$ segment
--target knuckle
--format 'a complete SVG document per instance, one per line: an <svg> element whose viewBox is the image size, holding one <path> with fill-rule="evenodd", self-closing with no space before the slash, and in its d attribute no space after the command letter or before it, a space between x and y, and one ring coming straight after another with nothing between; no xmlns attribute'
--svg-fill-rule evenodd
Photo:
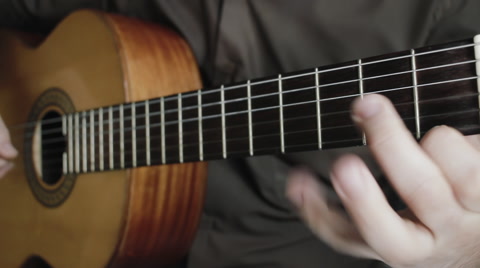
<svg viewBox="0 0 480 268"><path fill-rule="evenodd" d="M368 144L372 149L381 148L385 146L386 145L399 140L403 138L402 137L406 135L411 135L404 129L399 130L387 129L380 129L375 133L377 134L372 136L367 139Z"/></svg>
<svg viewBox="0 0 480 268"><path fill-rule="evenodd" d="M461 203L469 209L474 205L478 210L480 207L480 171L478 167L472 166L464 172L463 176L459 176L459 179L455 181L453 185L454 191L457 198Z"/></svg>
<svg viewBox="0 0 480 268"><path fill-rule="evenodd" d="M429 131L428 132L421 141L420 143L423 148L428 150L439 145L440 144L453 139L457 139L460 135L458 131L452 128L445 125L441 125L434 128Z"/></svg>

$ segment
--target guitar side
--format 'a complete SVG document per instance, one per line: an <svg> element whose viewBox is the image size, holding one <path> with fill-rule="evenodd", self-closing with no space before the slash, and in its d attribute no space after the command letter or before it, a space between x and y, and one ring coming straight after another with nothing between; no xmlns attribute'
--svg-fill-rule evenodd
<svg viewBox="0 0 480 268"><path fill-rule="evenodd" d="M66 200L58 207L45 207L34 197L26 178L24 161L27 156L24 141L25 131L19 127L11 130L14 144L22 154L15 160L15 168L0 183L0 267L17 267L33 256L40 256L53 267L158 267L176 260L185 254L193 239L203 206L206 171L206 164L198 163L146 167L122 171L112 171L77 175L73 189ZM185 42L169 30L130 19L88 11L79 11L65 19L44 42L33 47L25 43L15 33L1 32L0 41L0 113L8 126L19 125L26 121L35 102L47 89L56 88L63 90L70 98L77 111L121 103L157 97L200 88L201 84L193 56Z"/></svg>

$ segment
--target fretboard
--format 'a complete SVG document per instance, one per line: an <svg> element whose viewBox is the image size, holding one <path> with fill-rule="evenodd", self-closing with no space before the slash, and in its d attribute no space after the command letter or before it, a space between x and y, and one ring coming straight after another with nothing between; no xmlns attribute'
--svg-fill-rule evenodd
<svg viewBox="0 0 480 268"><path fill-rule="evenodd" d="M364 134L355 127L350 116L350 104L356 98L375 93L386 95L394 104L413 136L419 140L431 127L444 124L455 127L465 134L480 133L477 62L480 58L479 50L474 44L480 42L478 36L475 41L469 40L411 50L265 78L245 81L239 83L138 102L118 105L74 113L63 116L63 127L67 141L67 151L64 157L64 173L80 173L122 169L143 166L276 154L364 145L368 142Z"/></svg>

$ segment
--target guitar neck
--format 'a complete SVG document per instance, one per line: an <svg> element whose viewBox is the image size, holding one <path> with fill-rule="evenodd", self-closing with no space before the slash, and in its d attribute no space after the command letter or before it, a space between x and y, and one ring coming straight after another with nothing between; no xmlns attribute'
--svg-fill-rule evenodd
<svg viewBox="0 0 480 268"><path fill-rule="evenodd" d="M480 133L479 117L478 76L480 49L474 45L480 42L480 38L476 36L475 41L467 40L374 57L265 78L138 102L106 107L65 115L62 123L66 133L68 148L64 161L64 172L69 173L80 173L154 165L295 152L363 145L367 144L364 133L359 132L351 120L349 110L351 103L355 98L374 93L385 95L393 102L411 133L419 140L432 127L443 124L455 127L465 134Z"/></svg>

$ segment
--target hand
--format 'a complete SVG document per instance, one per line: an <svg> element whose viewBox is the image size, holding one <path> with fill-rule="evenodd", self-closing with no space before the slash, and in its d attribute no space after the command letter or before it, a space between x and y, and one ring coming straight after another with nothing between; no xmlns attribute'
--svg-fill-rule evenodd
<svg viewBox="0 0 480 268"><path fill-rule="evenodd" d="M16 150L11 143L9 133L1 117L0 118L0 179L13 167L13 163L11 162L17 155L18 154Z"/></svg>
<svg viewBox="0 0 480 268"><path fill-rule="evenodd" d="M480 144L477 136L465 137L452 128L443 126L432 129L419 145L406 128L390 102L384 96L372 95L355 101L352 110L354 120L365 131L370 150L385 173L392 185L409 208L398 213L390 207L378 184L362 160L352 154L341 157L334 165L331 171L332 184L346 209L348 216L340 210L328 205L324 190L309 173L296 171L290 176L287 188L287 195L298 208L300 215L316 235L341 252L358 257L378 259L394 267L480 267Z"/></svg>

